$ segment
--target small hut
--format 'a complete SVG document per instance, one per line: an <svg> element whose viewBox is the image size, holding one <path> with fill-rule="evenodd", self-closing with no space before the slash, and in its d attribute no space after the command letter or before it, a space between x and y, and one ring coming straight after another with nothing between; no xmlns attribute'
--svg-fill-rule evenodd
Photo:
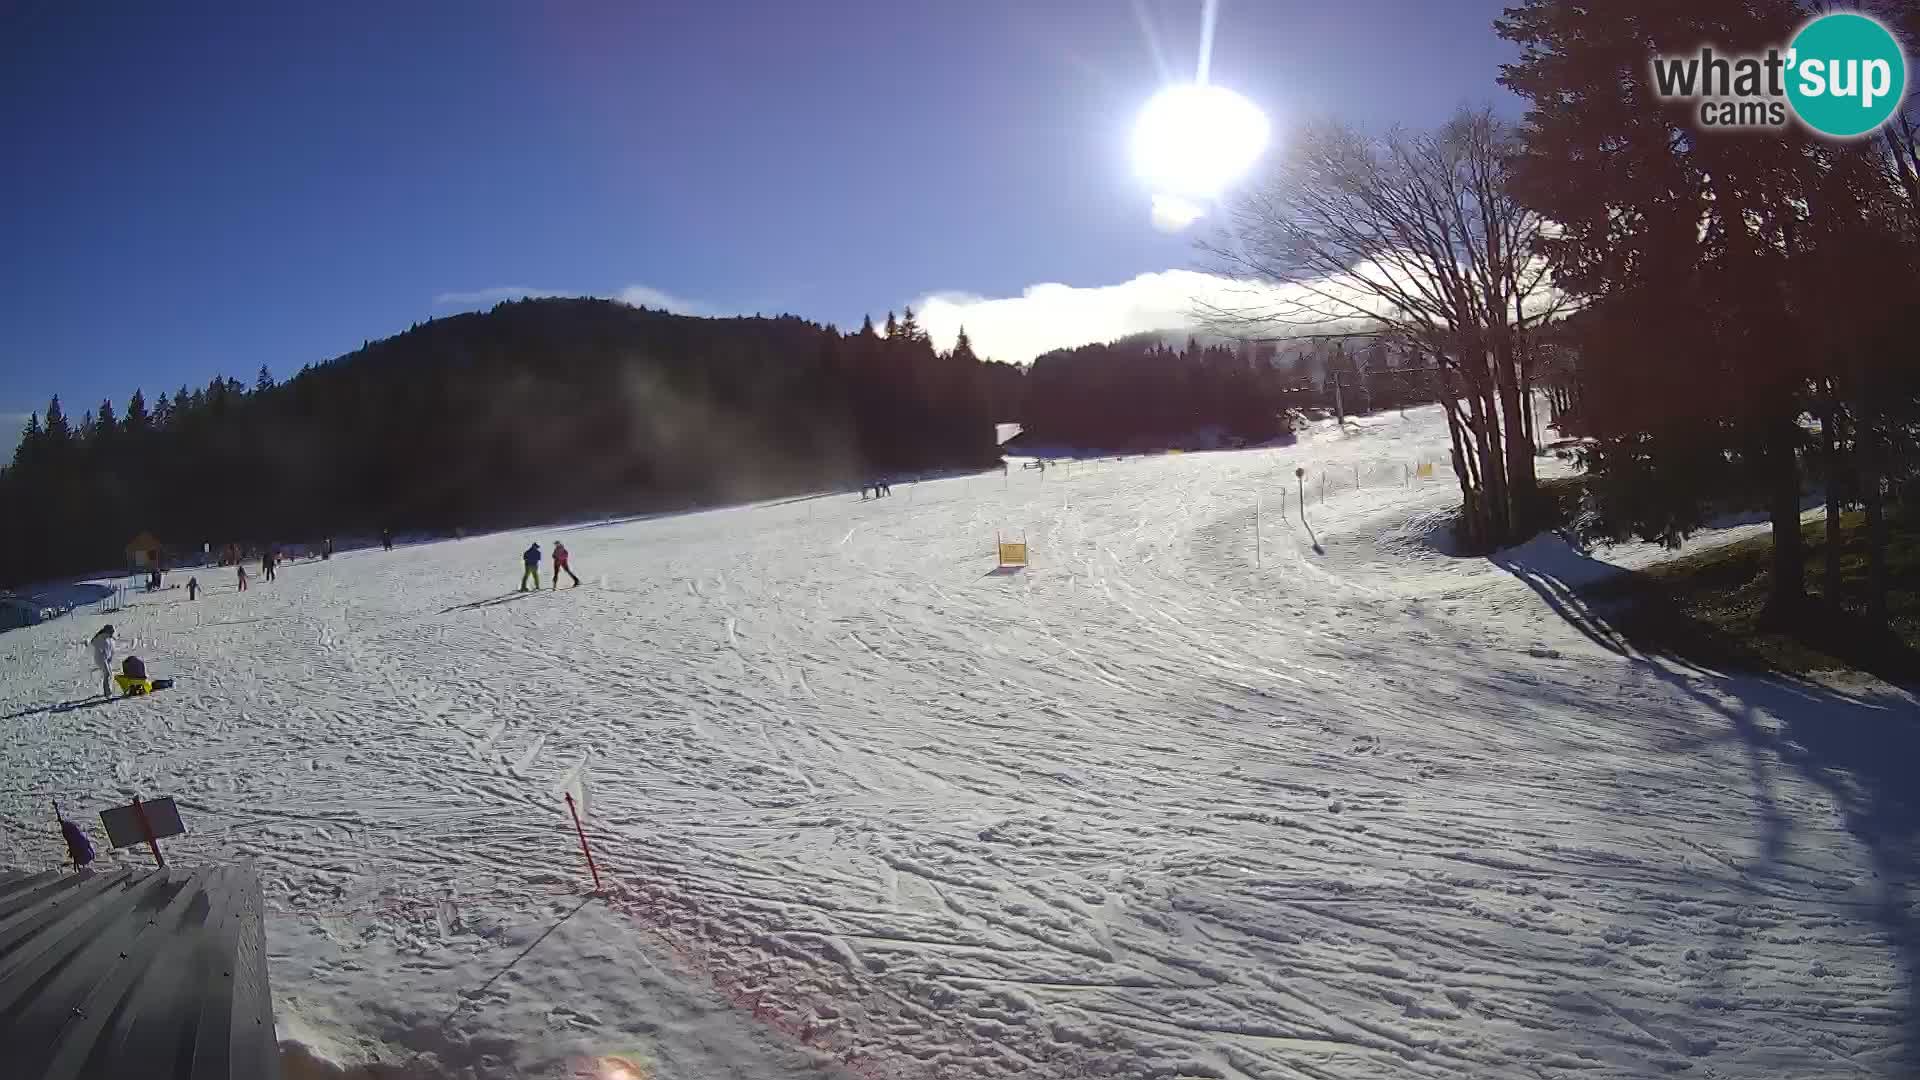
<svg viewBox="0 0 1920 1080"><path fill-rule="evenodd" d="M129 541L125 549L129 567L140 570L150 570L160 567L162 555L162 544L149 532L143 531Z"/></svg>

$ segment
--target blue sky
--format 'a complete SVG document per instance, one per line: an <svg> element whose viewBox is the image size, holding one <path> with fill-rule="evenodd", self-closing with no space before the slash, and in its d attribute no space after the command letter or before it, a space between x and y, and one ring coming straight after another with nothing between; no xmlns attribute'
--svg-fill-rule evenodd
<svg viewBox="0 0 1920 1080"><path fill-rule="evenodd" d="M1001 0L802 3L343 3L323 5L68 5L49 0L0 0L0 413L11 419L60 392L70 411L228 373L248 381L263 362L282 377L426 318L488 303L502 289L622 296L712 313L788 311L846 326L935 293L949 296L948 317L963 319L973 298L1018 298L1043 282L1096 291L1078 302L1140 304L1126 284L1143 275L1195 267L1191 237L1155 231L1128 156L1132 117L1163 79L1153 44L1175 77L1192 77L1198 46L1201 0ZM1276 125L1327 115L1370 126L1431 124L1462 103L1513 103L1493 82L1510 49L1489 28L1503 0L1221 0L1212 77L1260 103ZM1179 275L1148 277L1163 294Z"/></svg>

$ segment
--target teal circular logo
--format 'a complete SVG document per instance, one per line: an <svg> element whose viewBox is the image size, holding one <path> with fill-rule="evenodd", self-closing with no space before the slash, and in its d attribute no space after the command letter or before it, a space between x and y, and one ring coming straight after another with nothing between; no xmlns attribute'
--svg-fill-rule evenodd
<svg viewBox="0 0 1920 1080"><path fill-rule="evenodd" d="M1907 63L1896 37L1878 21L1860 14L1847 12L1826 14L1807 23L1791 42L1786 86L1789 102L1800 119L1816 132L1836 138L1851 138L1875 131L1896 111L1904 97L1907 80Z"/></svg>

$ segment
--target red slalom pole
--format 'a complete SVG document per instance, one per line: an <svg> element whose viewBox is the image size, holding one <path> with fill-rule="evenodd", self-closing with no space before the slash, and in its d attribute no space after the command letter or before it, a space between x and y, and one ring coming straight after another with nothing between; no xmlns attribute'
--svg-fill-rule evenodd
<svg viewBox="0 0 1920 1080"><path fill-rule="evenodd" d="M165 864L156 838L140 797L136 795L133 801L133 806L158 867L164 868Z"/></svg>
<svg viewBox="0 0 1920 1080"><path fill-rule="evenodd" d="M593 879L595 892L602 891L596 867L582 826L573 797L570 792L564 795L579 839L581 848Z"/></svg>

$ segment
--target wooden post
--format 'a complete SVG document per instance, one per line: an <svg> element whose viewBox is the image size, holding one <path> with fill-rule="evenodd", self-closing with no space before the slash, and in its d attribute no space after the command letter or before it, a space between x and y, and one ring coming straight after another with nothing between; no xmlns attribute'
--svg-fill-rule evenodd
<svg viewBox="0 0 1920 1080"><path fill-rule="evenodd" d="M158 843L140 797L136 794L132 804L156 862L156 867L165 868L165 863Z"/></svg>
<svg viewBox="0 0 1920 1080"><path fill-rule="evenodd" d="M601 886L597 871L578 813L572 794L568 792L565 797L579 840L584 855L592 877L595 892L601 891Z"/></svg>

